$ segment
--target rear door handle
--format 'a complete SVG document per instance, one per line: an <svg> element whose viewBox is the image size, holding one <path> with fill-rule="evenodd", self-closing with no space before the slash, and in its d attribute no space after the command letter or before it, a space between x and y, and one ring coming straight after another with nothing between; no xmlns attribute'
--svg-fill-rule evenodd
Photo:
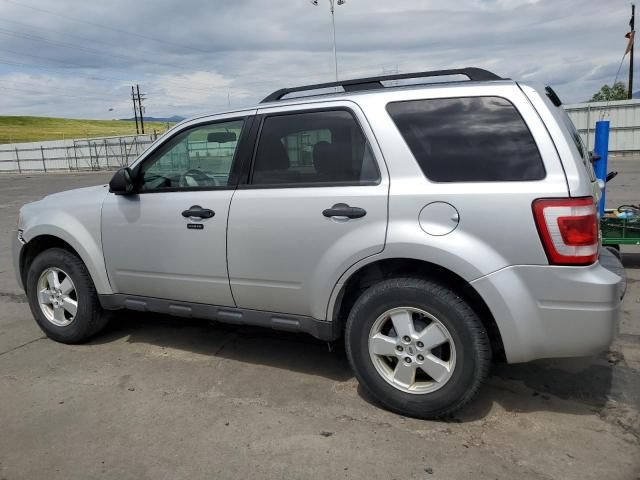
<svg viewBox="0 0 640 480"><path fill-rule="evenodd" d="M336 217L359 218L364 217L367 211L359 207L352 207L347 204L341 203L337 204L333 205L333 207L326 209L322 212L325 217Z"/></svg>
<svg viewBox="0 0 640 480"><path fill-rule="evenodd" d="M183 211L182 216L186 218L195 217L200 218L204 218L204 219L213 217L215 214L215 212L209 209L205 209L198 205L194 205L187 210Z"/></svg>

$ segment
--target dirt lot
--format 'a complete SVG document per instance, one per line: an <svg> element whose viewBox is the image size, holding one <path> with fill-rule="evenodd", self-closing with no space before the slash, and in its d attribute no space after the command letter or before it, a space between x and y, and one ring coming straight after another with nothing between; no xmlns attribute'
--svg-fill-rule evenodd
<svg viewBox="0 0 640 480"><path fill-rule="evenodd" d="M153 315L122 314L93 343L70 347L46 339L33 321L24 297L16 284L11 263L10 237L20 205L55 191L105 182L110 173L0 176L0 479L175 478L287 478L450 479L475 478L640 479L640 248L623 250L629 283L619 335L610 352L596 358L539 361L529 364L496 366L476 402L450 422L430 422L404 418L379 409L359 390L340 347L330 353L326 345L306 336L283 334L255 328L239 328ZM608 203L640 202L640 159L612 162L621 175L610 183Z"/></svg>

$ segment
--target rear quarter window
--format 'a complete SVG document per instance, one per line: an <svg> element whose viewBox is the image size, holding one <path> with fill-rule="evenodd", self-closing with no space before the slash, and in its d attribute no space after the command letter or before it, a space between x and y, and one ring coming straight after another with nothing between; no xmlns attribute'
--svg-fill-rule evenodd
<svg viewBox="0 0 640 480"><path fill-rule="evenodd" d="M431 99L388 103L387 110L396 125L426 177L435 182L529 181L542 180L546 175L542 159L530 131L516 108L508 100L498 97L463 97L459 98Z"/></svg>
<svg viewBox="0 0 640 480"><path fill-rule="evenodd" d="M562 118L563 123L577 150L583 165L587 172L592 182L596 181L596 176L587 148L584 144L580 135L573 122L566 112L562 107L553 107L560 109L560 115Z"/></svg>

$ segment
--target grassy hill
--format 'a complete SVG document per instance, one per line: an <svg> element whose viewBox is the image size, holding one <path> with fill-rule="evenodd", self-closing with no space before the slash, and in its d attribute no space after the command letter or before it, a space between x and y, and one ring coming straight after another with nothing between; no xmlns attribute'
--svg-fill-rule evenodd
<svg viewBox="0 0 640 480"><path fill-rule="evenodd" d="M57 140L62 139L125 135L136 134L135 122L118 120L90 120L21 116L0 116L0 144L46 140ZM152 133L155 128L160 134L166 130L168 124L161 122L145 122L145 133Z"/></svg>

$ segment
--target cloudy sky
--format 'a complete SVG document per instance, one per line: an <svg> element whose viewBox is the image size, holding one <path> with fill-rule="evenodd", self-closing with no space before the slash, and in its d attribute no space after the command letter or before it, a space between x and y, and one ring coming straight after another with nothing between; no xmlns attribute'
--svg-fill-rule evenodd
<svg viewBox="0 0 640 480"><path fill-rule="evenodd" d="M147 94L147 116L191 115L253 104L277 88L334 79L329 0L321 0L315 8L309 0L90 0L0 0L0 115L39 115L85 118L123 118L132 116L130 85L136 81ZM553 85L566 104L588 99L603 84L612 82L624 51L631 3L624 0L350 0L335 9L340 78L466 66L486 67L504 77ZM626 63L619 76L626 81Z"/></svg>

